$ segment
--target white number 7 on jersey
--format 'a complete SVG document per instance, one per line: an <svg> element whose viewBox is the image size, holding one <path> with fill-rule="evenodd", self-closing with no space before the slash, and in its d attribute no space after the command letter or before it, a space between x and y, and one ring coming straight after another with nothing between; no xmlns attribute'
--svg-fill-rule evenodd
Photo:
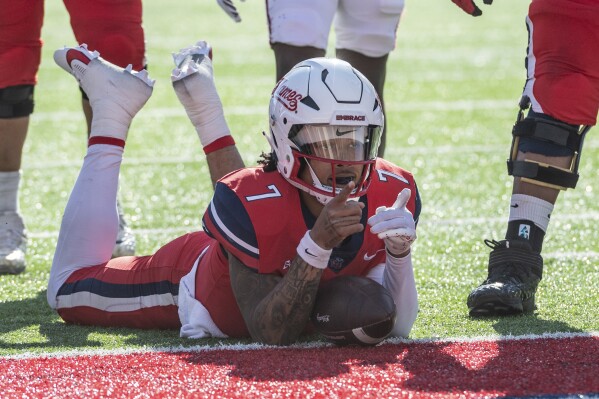
<svg viewBox="0 0 599 399"><path fill-rule="evenodd" d="M250 202L253 201L264 199L268 198L281 197L281 195L278 189L277 189L275 185L268 185L267 188L270 191L267 193L249 196L246 197L246 201Z"/></svg>

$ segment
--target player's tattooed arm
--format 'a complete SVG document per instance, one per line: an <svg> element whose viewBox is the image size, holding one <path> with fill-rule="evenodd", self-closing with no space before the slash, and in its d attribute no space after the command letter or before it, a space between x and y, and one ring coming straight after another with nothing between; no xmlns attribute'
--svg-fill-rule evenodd
<svg viewBox="0 0 599 399"><path fill-rule="evenodd" d="M279 345L287 345L296 341L300 334L304 331L314 304L321 276L323 271L309 265L298 256L293 261L287 274L283 277L270 274L260 274L245 265L233 255L229 254L229 265L232 288L238 304L252 338L260 343Z"/></svg>

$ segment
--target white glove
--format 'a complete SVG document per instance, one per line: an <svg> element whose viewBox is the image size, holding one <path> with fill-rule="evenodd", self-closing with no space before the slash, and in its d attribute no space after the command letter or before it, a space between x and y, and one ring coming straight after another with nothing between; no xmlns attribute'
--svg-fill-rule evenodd
<svg viewBox="0 0 599 399"><path fill-rule="evenodd" d="M232 0L217 0L218 5L236 22L241 22L241 19L237 10L235 6L234 5ZM242 0L240 1L244 1L246 0Z"/></svg>
<svg viewBox="0 0 599 399"><path fill-rule="evenodd" d="M399 255L406 252L417 238L414 219L412 213L405 207L411 195L411 190L405 187L398 195L394 204L390 207L382 206L376 209L376 214L368 219L368 223L371 227L371 232L377 235L379 238L384 240L388 252L393 255Z"/></svg>

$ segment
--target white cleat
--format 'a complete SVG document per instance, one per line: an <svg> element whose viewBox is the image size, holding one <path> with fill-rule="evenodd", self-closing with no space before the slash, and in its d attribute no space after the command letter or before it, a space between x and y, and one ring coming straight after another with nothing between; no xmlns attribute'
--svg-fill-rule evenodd
<svg viewBox="0 0 599 399"><path fill-rule="evenodd" d="M136 239L131 229L127 224L121 215L119 215L119 228L115 246L113 250L112 256L113 258L125 256L132 256L135 254L136 246Z"/></svg>
<svg viewBox="0 0 599 399"><path fill-rule="evenodd" d="M211 60L212 56L212 50L209 44L204 41L198 41L196 44L182 49L177 53L172 54L174 62L176 66L173 70L171 76L172 81L175 82L181 80L190 75L199 72L201 67L207 71L211 79L213 79L212 64Z"/></svg>
<svg viewBox="0 0 599 399"><path fill-rule="evenodd" d="M196 130L203 146L208 145L216 139L231 134L225 120L221 101L215 85L211 57L211 47L204 41L198 41L196 44L181 50L172 56L176 66L172 71L171 78L174 90L179 100L184 107L189 118Z"/></svg>
<svg viewBox="0 0 599 399"><path fill-rule="evenodd" d="M25 261L25 255L27 243L27 236L22 218L17 212L4 212L0 214L0 274L18 274L24 271L26 266Z"/></svg>
<svg viewBox="0 0 599 399"><path fill-rule="evenodd" d="M54 56L55 62L66 71L72 74L76 79L89 98L94 114L91 132L91 136L108 136L126 140L128 128L133 118L145 104L151 95L155 81L149 78L147 71L138 72L132 69L131 65L124 69L119 67L104 60L97 51L91 52L87 49L87 45L83 44L72 48L67 47L55 51Z"/></svg>

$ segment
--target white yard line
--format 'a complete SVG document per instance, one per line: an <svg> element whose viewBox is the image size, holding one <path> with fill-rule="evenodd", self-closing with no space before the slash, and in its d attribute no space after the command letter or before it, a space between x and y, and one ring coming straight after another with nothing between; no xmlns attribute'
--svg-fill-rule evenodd
<svg viewBox="0 0 599 399"><path fill-rule="evenodd" d="M283 349L305 349L329 347L334 347L332 343L322 342L308 342L304 343L298 343L288 346L274 346L255 343L238 343L228 344L218 343L214 345L176 346L114 349L114 350L93 349L75 350L40 354L34 353L26 353L14 355L0 356L3 359L24 359L47 358L56 358L80 356L105 356L163 352L180 353L225 350L237 351L244 350ZM409 344L413 345L435 343L469 343L489 341L493 342L502 341L521 341L545 339L597 338L599 338L599 332L578 332L576 333L552 333L517 335L498 335L463 338L444 338L440 339L430 338L416 339L390 338L384 341L383 344Z"/></svg>

